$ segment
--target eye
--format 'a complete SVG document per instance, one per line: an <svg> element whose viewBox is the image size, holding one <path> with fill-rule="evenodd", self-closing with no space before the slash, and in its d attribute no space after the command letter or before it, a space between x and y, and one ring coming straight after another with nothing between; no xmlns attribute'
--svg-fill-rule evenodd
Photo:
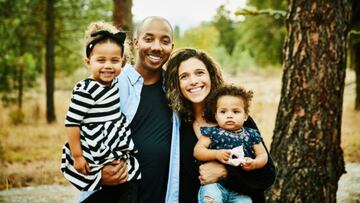
<svg viewBox="0 0 360 203"><path fill-rule="evenodd" d="M166 39L162 40L162 42L163 44L168 45L172 42L171 41L170 39Z"/></svg>
<svg viewBox="0 0 360 203"><path fill-rule="evenodd" d="M98 62L102 63L105 62L105 59L101 58L97 59L97 63Z"/></svg>
<svg viewBox="0 0 360 203"><path fill-rule="evenodd" d="M152 38L150 37L144 37L144 39L143 37L144 41L148 43L152 41Z"/></svg>
<svg viewBox="0 0 360 203"><path fill-rule="evenodd" d="M112 63L119 63L120 61L120 59L112 59Z"/></svg>
<svg viewBox="0 0 360 203"><path fill-rule="evenodd" d="M203 70L198 70L194 73L198 76L201 76L205 74L205 71Z"/></svg>
<svg viewBox="0 0 360 203"><path fill-rule="evenodd" d="M185 74L182 74L179 76L179 80L185 80L189 77Z"/></svg>
<svg viewBox="0 0 360 203"><path fill-rule="evenodd" d="M240 114L242 112L238 110L234 110L233 113L238 114Z"/></svg>
<svg viewBox="0 0 360 203"><path fill-rule="evenodd" d="M225 114L227 112L224 110L220 110L221 115L222 114Z"/></svg>

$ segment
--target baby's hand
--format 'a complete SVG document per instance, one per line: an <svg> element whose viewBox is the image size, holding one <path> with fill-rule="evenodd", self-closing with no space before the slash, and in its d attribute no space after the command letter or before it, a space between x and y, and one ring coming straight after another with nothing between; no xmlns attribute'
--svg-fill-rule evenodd
<svg viewBox="0 0 360 203"><path fill-rule="evenodd" d="M229 161L230 155L231 154L229 150L217 150L216 153L216 159L223 163L227 163L228 159Z"/></svg>
<svg viewBox="0 0 360 203"><path fill-rule="evenodd" d="M254 159L253 159L249 157L245 157L243 162L240 164L243 169L247 171L249 171L255 169Z"/></svg>
<svg viewBox="0 0 360 203"><path fill-rule="evenodd" d="M74 166L77 171L82 174L86 175L88 174L90 170L89 165L83 156L79 156L79 157L74 158Z"/></svg>

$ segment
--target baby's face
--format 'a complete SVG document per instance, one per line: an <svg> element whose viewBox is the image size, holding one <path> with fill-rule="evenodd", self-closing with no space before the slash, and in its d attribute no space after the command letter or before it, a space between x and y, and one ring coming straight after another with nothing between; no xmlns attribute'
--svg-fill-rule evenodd
<svg viewBox="0 0 360 203"><path fill-rule="evenodd" d="M244 101L241 99L243 98L227 95L218 98L216 111L215 115L215 119L217 120L219 126L224 129L226 130L233 131L239 130L243 125L243 123L247 120L248 116L245 112L244 107Z"/></svg>

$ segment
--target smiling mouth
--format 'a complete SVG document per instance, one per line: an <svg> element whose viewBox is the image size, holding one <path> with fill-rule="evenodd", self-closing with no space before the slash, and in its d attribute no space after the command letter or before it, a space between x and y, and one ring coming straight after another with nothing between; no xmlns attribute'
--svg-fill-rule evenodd
<svg viewBox="0 0 360 203"><path fill-rule="evenodd" d="M100 71L100 74L105 75L111 75L115 74L115 71Z"/></svg>
<svg viewBox="0 0 360 203"><path fill-rule="evenodd" d="M196 93L200 92L203 88L203 86L198 87L189 89L189 92L192 93Z"/></svg>
<svg viewBox="0 0 360 203"><path fill-rule="evenodd" d="M162 57L161 56L153 55L149 54L148 56L149 60L153 63L159 63L162 59Z"/></svg>

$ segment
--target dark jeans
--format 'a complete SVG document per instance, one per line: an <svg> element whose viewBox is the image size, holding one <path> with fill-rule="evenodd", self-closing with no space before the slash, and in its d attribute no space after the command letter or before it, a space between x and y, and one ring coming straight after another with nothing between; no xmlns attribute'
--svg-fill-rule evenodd
<svg viewBox="0 0 360 203"><path fill-rule="evenodd" d="M138 191L138 186L137 181L131 181L126 183L114 186L109 186L103 185L101 190L95 192L82 202L83 203L97 203L101 202L112 203L137 203Z"/></svg>

